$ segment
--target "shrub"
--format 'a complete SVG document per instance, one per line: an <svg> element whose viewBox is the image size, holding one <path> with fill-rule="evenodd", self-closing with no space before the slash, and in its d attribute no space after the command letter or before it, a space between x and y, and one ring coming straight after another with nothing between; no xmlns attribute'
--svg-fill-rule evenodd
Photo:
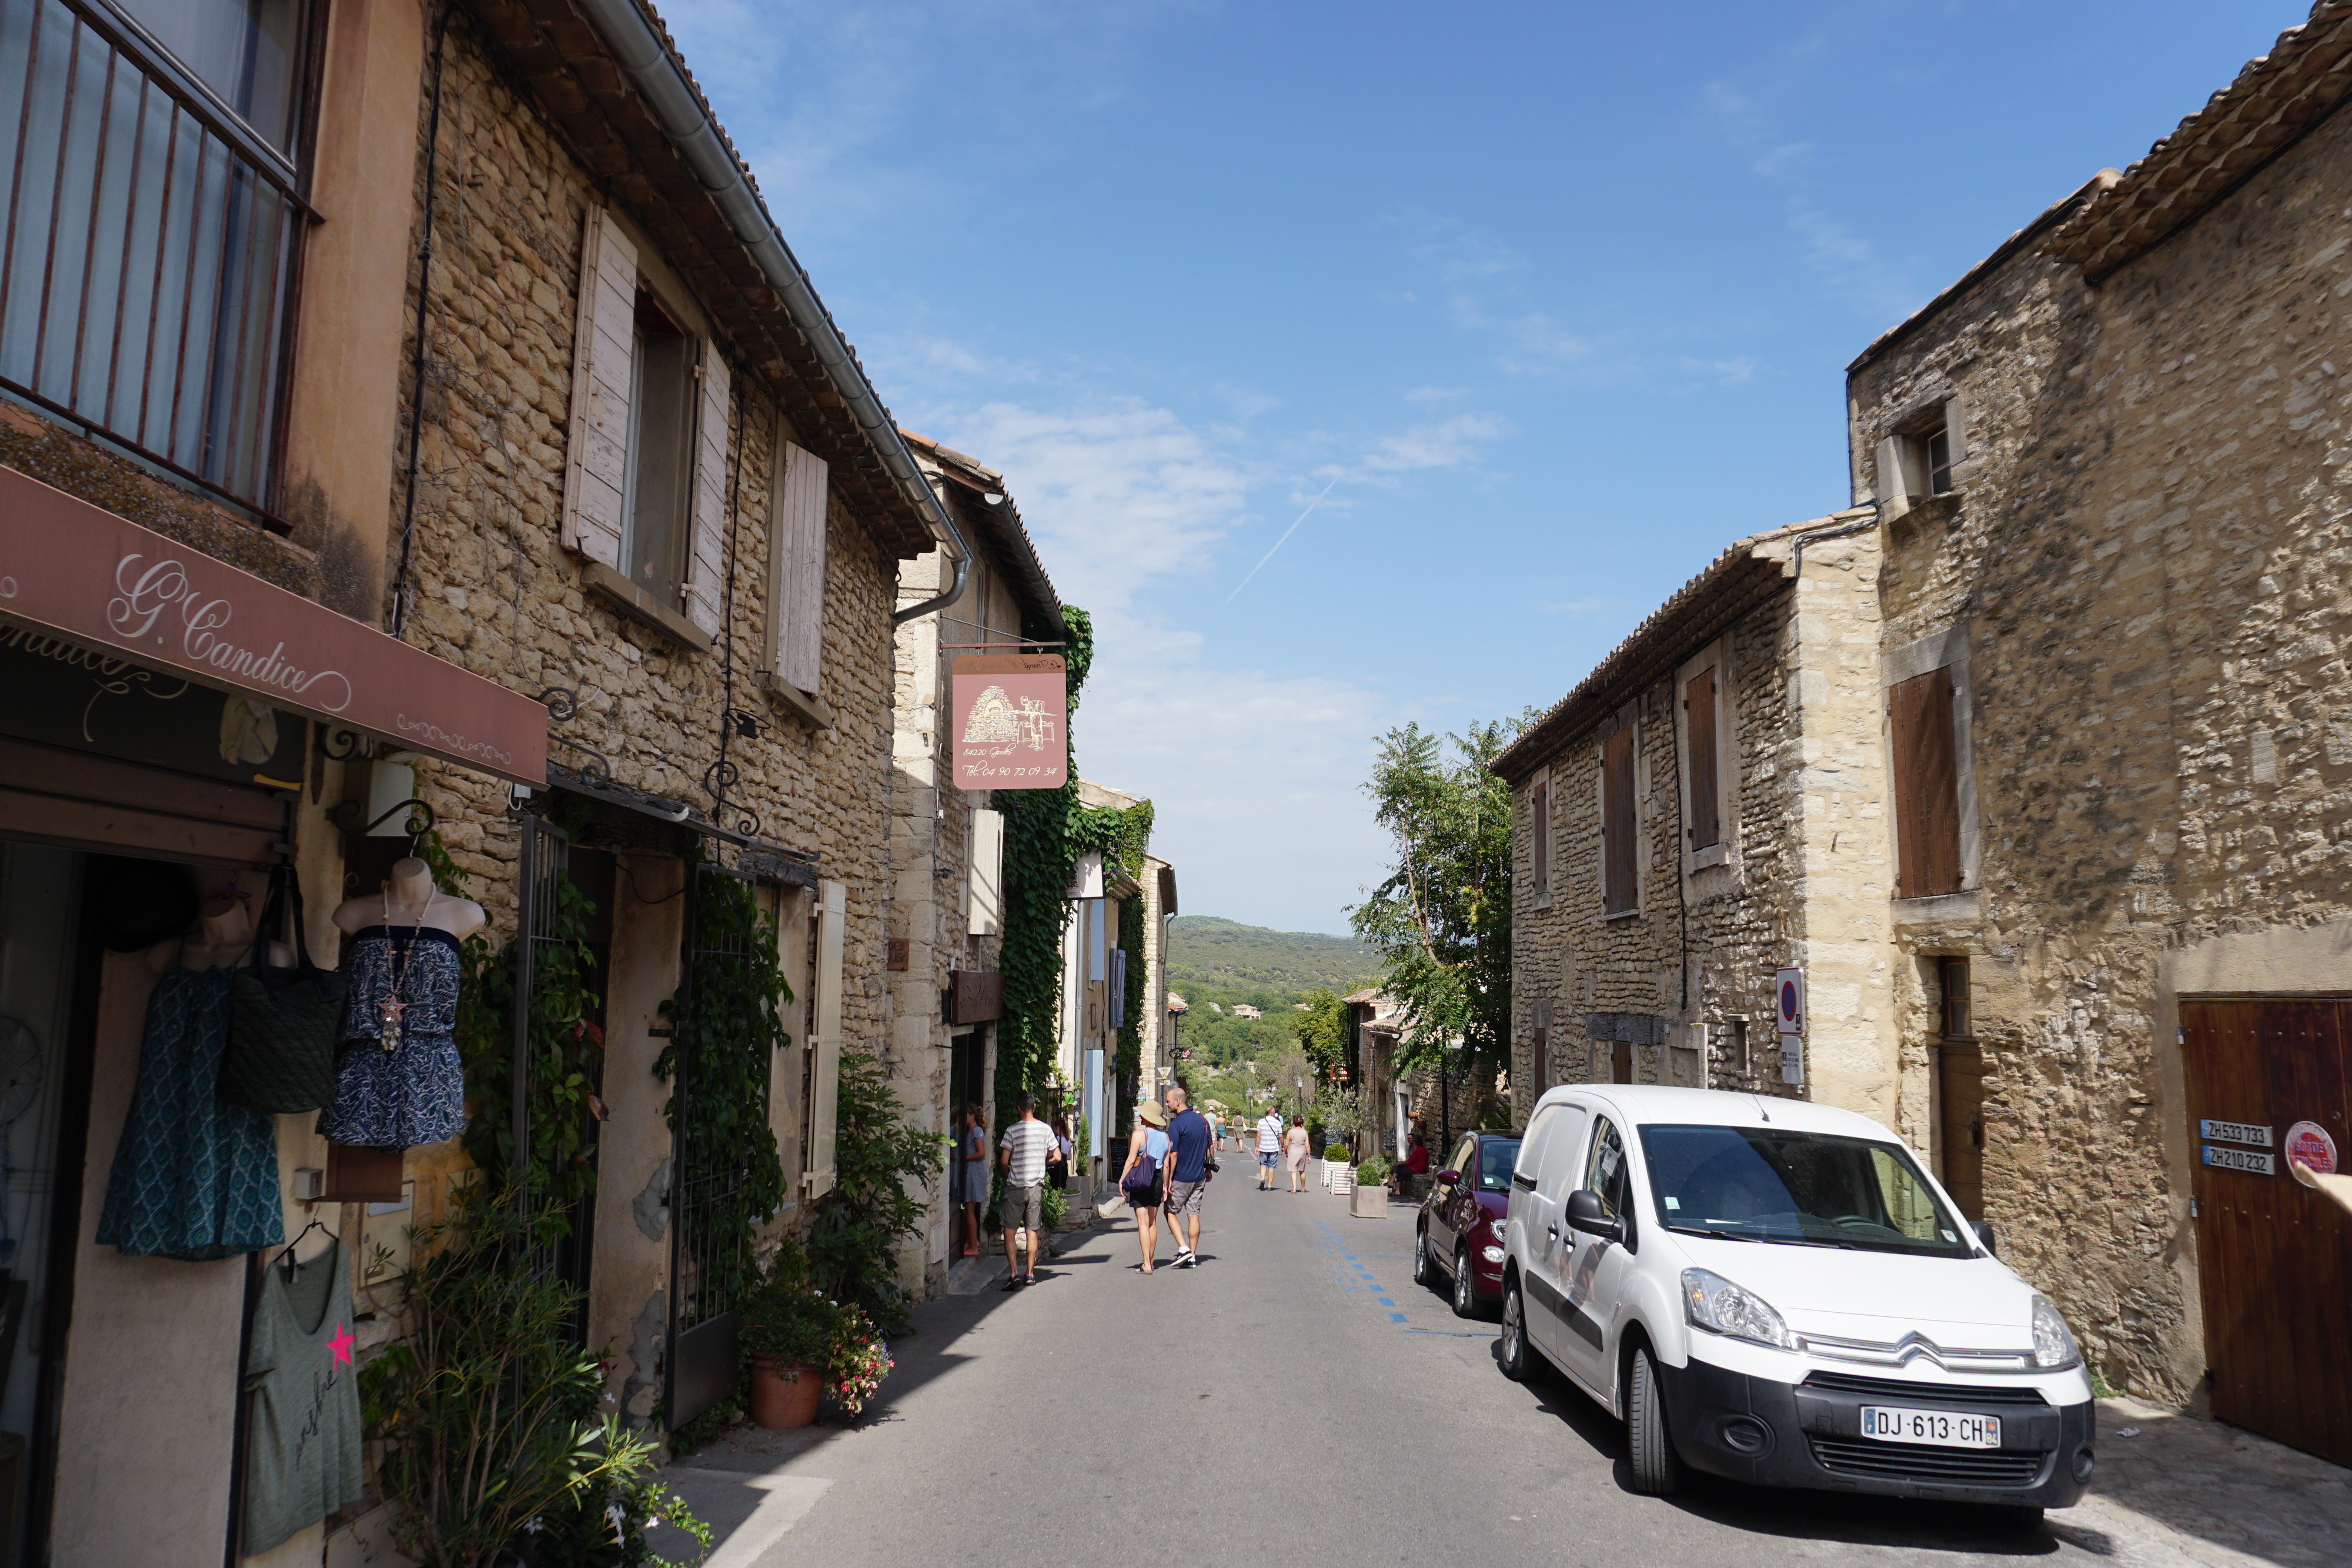
<svg viewBox="0 0 2352 1568"><path fill-rule="evenodd" d="M1385 1185L1392 1167L1391 1161L1377 1157L1362 1163L1356 1167L1356 1181L1359 1186L1370 1186Z"/></svg>
<svg viewBox="0 0 2352 1568"><path fill-rule="evenodd" d="M844 1311L793 1275L797 1270L775 1269L745 1303L739 1333L740 1352L746 1360L757 1355L784 1365L821 1369L827 1367L844 1324Z"/></svg>
<svg viewBox="0 0 2352 1568"><path fill-rule="evenodd" d="M886 1332L895 1332L906 1322L906 1310L897 1271L896 1252L899 1243L919 1234L925 1207L910 1188L925 1187L941 1172L944 1139L905 1123L902 1107L874 1056L851 1051L840 1058L835 1134L836 1186L819 1200L806 1243L809 1282L832 1301L856 1307Z"/></svg>
<svg viewBox="0 0 2352 1568"><path fill-rule="evenodd" d="M1324 1158L1328 1161L1335 1163L1346 1163L1351 1156L1351 1151L1344 1145L1335 1143L1328 1146L1324 1152Z"/></svg>

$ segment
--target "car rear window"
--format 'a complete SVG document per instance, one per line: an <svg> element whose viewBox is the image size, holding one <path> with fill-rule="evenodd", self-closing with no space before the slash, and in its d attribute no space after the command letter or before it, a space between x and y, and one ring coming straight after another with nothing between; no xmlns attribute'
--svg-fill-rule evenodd
<svg viewBox="0 0 2352 1568"><path fill-rule="evenodd" d="M1659 1222L1671 1230L1734 1239L1961 1258L1974 1255L1964 1228L1935 1195L1906 1149L1890 1143L1775 1127L1654 1124L1639 1128Z"/></svg>

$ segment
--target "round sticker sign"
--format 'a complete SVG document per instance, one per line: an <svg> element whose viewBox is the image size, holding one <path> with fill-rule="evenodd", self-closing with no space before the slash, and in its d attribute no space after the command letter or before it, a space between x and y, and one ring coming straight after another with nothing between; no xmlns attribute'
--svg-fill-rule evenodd
<svg viewBox="0 0 2352 1568"><path fill-rule="evenodd" d="M2288 1164L2300 1163L2316 1174L2332 1175L2337 1171L2337 1153L2333 1138L2326 1129L2315 1122L2301 1121L2288 1128L2283 1140L2282 1157Z"/></svg>

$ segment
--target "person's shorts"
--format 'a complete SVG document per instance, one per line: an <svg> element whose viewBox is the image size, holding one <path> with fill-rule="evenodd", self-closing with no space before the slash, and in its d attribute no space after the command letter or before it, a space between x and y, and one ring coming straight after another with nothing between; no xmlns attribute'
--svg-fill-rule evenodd
<svg viewBox="0 0 2352 1568"><path fill-rule="evenodd" d="M1171 1217L1183 1215L1200 1215L1202 1194L1208 1184L1206 1177L1197 1181L1171 1180L1169 1185L1162 1211Z"/></svg>
<svg viewBox="0 0 2352 1568"><path fill-rule="evenodd" d="M1033 1232L1042 1231L1042 1184L1029 1186L1006 1186L1000 1207L1000 1223L1007 1232L1024 1227Z"/></svg>
<svg viewBox="0 0 2352 1568"><path fill-rule="evenodd" d="M1279 1151L1261 1150L1258 1154L1258 1162L1261 1168L1270 1171L1276 1167Z"/></svg>

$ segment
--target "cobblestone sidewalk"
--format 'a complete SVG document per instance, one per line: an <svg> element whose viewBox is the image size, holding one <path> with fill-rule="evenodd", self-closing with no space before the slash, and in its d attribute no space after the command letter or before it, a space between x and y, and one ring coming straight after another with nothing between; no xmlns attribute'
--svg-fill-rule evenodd
<svg viewBox="0 0 2352 1568"><path fill-rule="evenodd" d="M2098 1467L2091 1492L2078 1507L2048 1514L2052 1532L2132 1568L2333 1568L2352 1560L2352 1472L2237 1428L2118 1398L2100 1401Z"/></svg>

